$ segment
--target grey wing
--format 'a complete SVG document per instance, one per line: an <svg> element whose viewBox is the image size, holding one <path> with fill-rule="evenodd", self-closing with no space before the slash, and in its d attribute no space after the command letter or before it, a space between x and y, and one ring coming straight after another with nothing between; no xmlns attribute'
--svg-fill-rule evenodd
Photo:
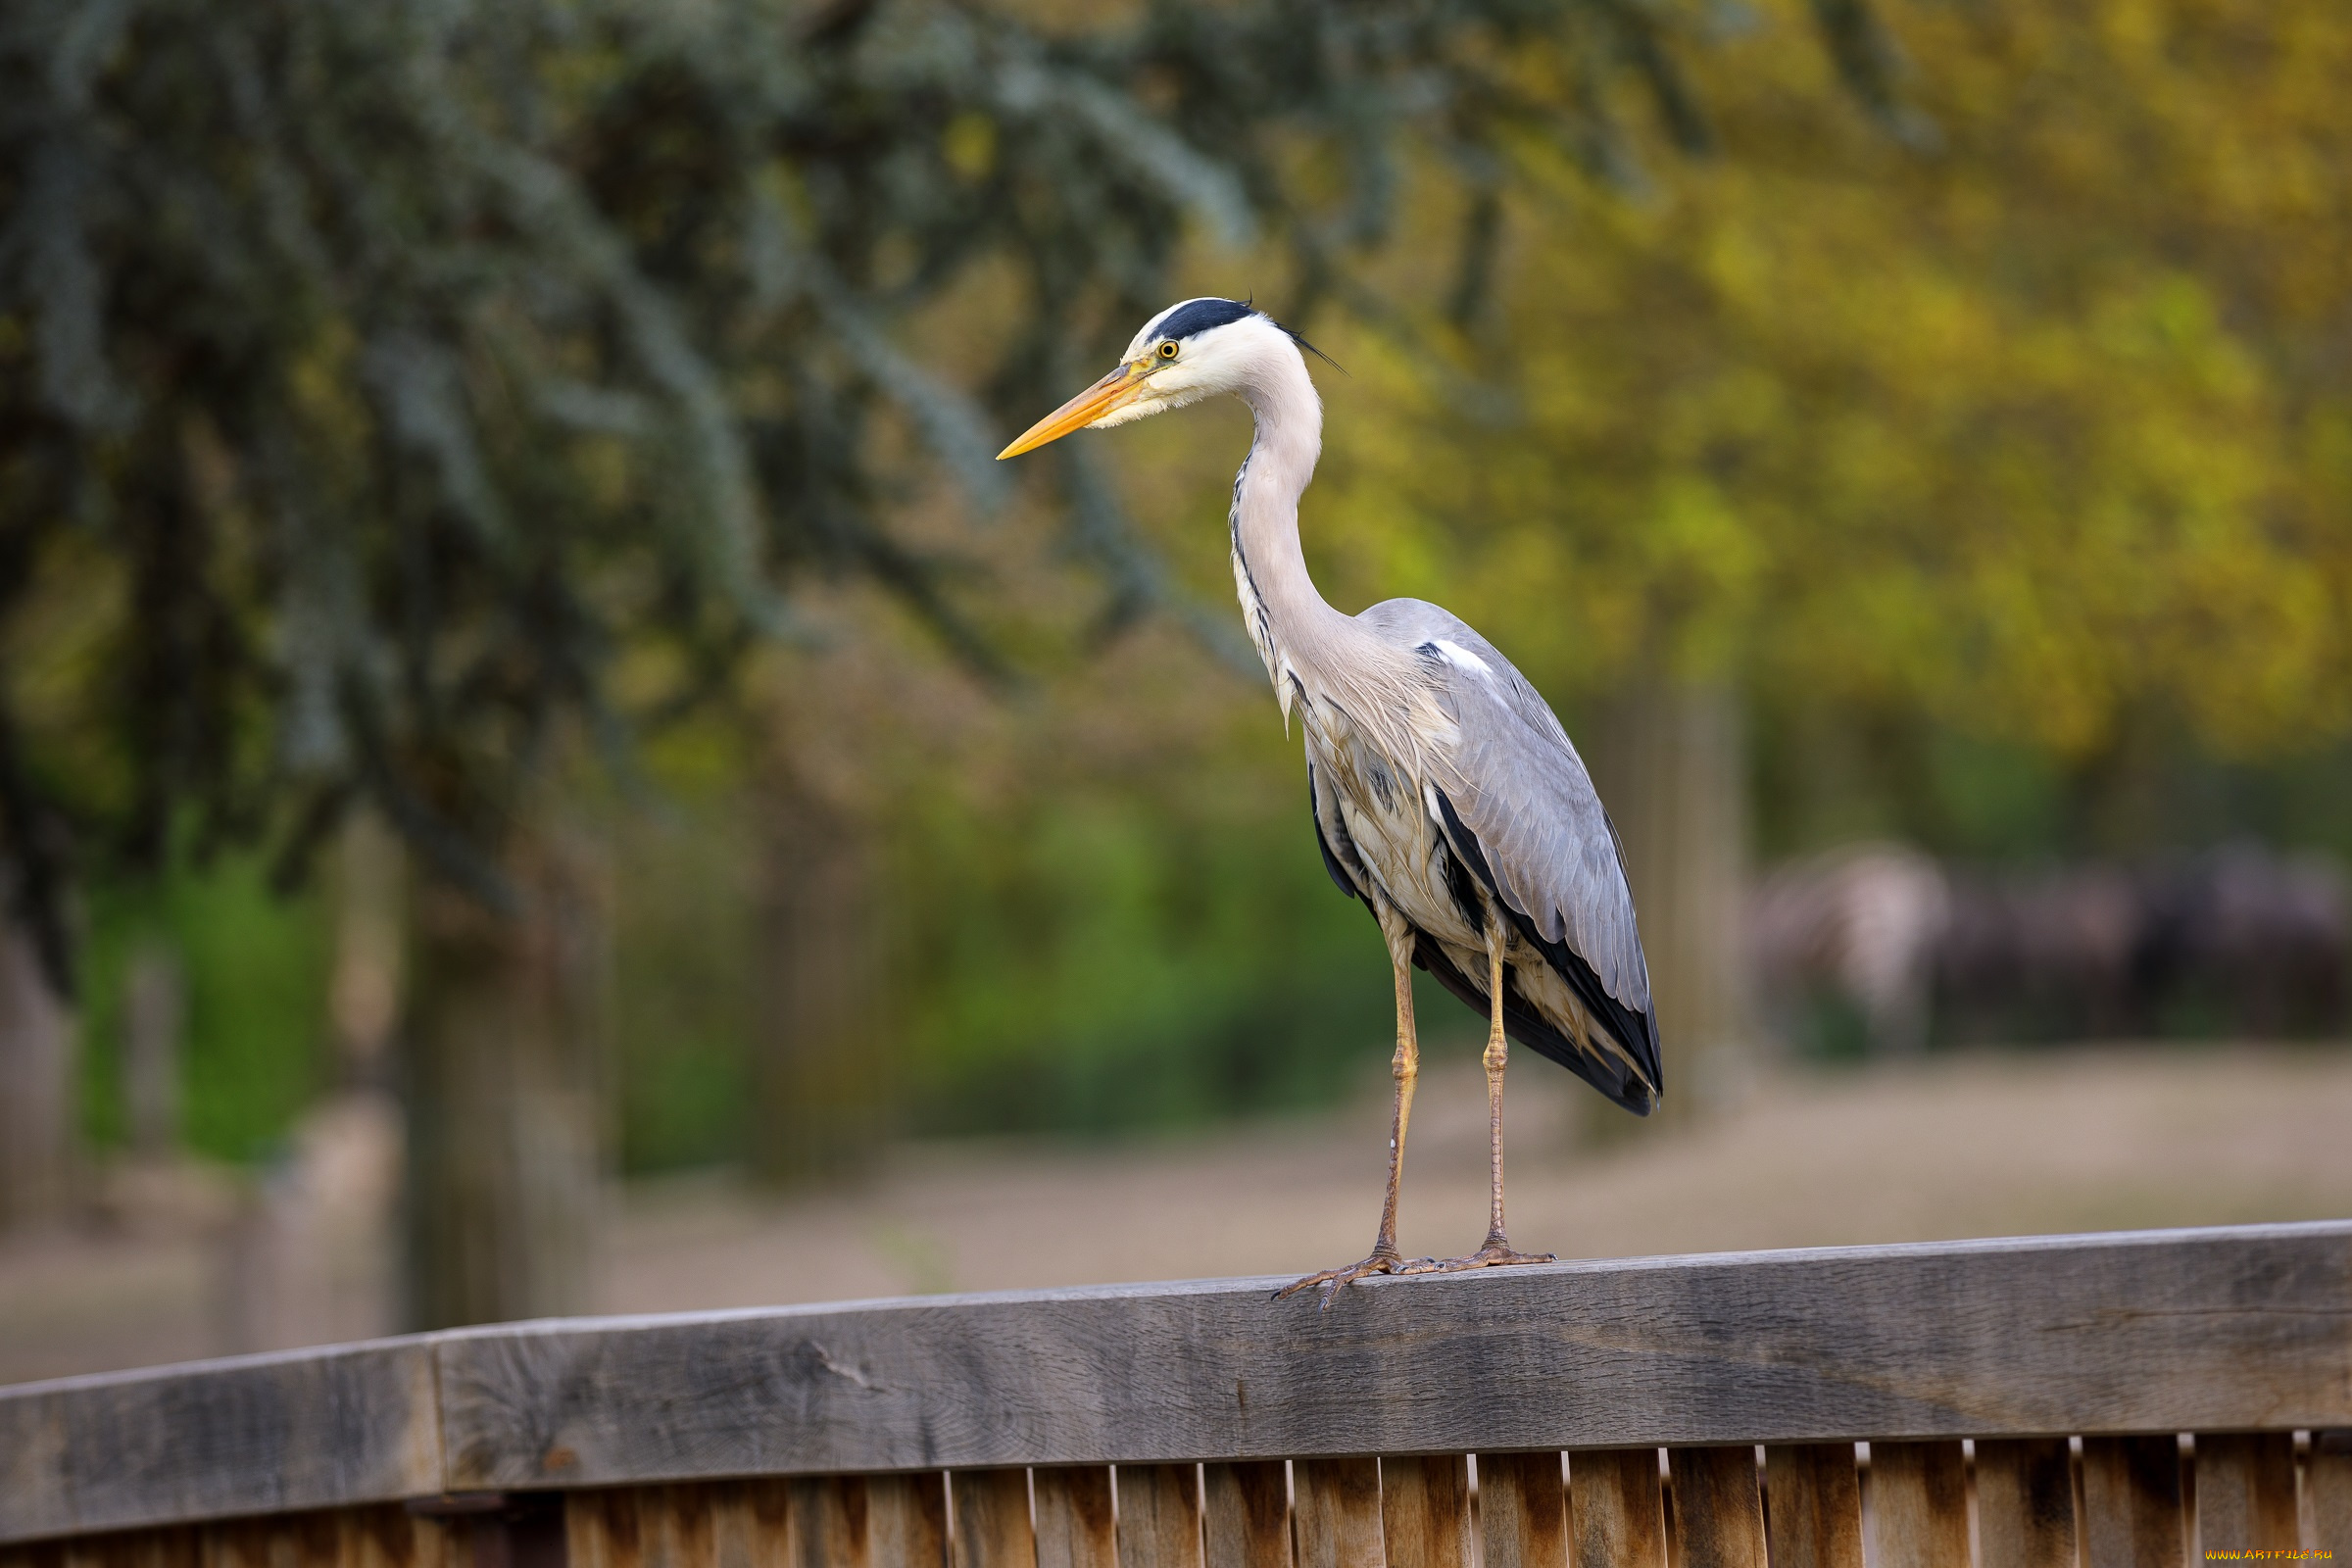
<svg viewBox="0 0 2352 1568"><path fill-rule="evenodd" d="M1438 788L1435 805L1453 849L1507 908L1522 936L1539 951L1654 1093L1662 1080L1649 982L1619 845L1588 773L1556 716L1533 687L1491 644L1449 612L1420 601L1392 601L1366 611L1360 619L1389 635L1408 639L1459 732L1450 752L1457 777L1453 789Z"/></svg>

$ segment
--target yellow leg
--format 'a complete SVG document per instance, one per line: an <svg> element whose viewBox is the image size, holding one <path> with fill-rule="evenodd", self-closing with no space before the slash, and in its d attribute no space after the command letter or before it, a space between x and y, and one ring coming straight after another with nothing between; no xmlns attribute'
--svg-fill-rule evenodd
<svg viewBox="0 0 2352 1568"><path fill-rule="evenodd" d="M1277 1298L1319 1286L1322 1304L1327 1308L1336 1289L1372 1274L1417 1272L1435 1267L1431 1259L1404 1261L1396 1242L1405 1142L1418 1071L1417 1035L1413 1011L1410 962L1415 937L1401 916L1384 906L1380 911L1392 957L1396 993L1396 1042L1392 1065L1395 1084L1386 1194L1373 1252L1358 1263L1306 1276L1278 1292Z"/></svg>
<svg viewBox="0 0 2352 1568"><path fill-rule="evenodd" d="M1491 1134L1491 1194L1490 1228L1482 1248L1475 1253L1438 1265L1439 1271L1447 1272L1501 1265L1554 1261L1553 1253L1520 1253L1511 1249L1505 1232L1502 1138L1502 1096L1508 1045L1504 1027L1505 982L1504 952L1507 941L1498 916L1492 921L1488 935L1491 1028L1483 1058L1489 1090Z"/></svg>

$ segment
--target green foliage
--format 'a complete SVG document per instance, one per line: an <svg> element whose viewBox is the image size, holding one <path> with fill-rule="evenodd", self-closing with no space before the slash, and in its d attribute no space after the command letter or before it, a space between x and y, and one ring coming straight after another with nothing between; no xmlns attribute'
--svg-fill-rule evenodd
<svg viewBox="0 0 2352 1568"><path fill-rule="evenodd" d="M355 799L376 805L435 873L504 906L499 844L568 733L623 755L632 729L723 686L749 644L798 630L789 593L810 575L859 576L891 587L977 664L998 657L939 558L900 536L908 503L988 511L1007 482L989 454L1109 337L1166 300L1168 263L1189 223L1284 253L1299 310L1321 296L1357 300L1352 259L1396 222L1399 162L1421 147L1482 170L1509 134L1589 150L1622 140L1607 83L1631 81L1691 141L1671 16L1602 0L1256 0L1208 8L1168 0L1076 30L939 0L852 0L811 10L776 1L556 0L92 4L31 0L0 37L0 845L21 869L15 896L62 970L64 890L91 866L158 866L183 818L204 844L265 840L294 868ZM1068 544L1107 578L1106 625L1130 619L1164 591L1102 479L1070 452L1051 464L1069 508ZM1838 7L1830 28L1862 73L1856 9Z"/></svg>
<svg viewBox="0 0 2352 1568"><path fill-rule="evenodd" d="M1126 794L1049 797L1026 803L1014 820L936 816L919 836L923 861L900 880L910 896L905 958L914 1003L906 1046L916 1124L940 1132L1039 1129L1111 1131L1324 1102L1387 1058L1391 1033L1386 958L1363 911L1332 889L1298 811L1227 813L1210 821L1170 813L1161 802Z"/></svg>
<svg viewBox="0 0 2352 1568"><path fill-rule="evenodd" d="M1510 203L1494 314L1465 334L1436 324L1350 354L1374 389L1364 416L1335 426L1343 572L1356 582L1415 580L1464 613L1509 629L1504 646L1558 690L1602 690L1638 664L1740 675L1771 721L1793 733L1912 722L2095 771L2165 725L2215 758L2280 758L2324 749L2352 731L2351 368L2314 345L2339 337L2352 288L2352 134L2336 86L2352 53L2352 24L2336 6L2083 0L2067 5L1913 8L1891 17L1939 148L1910 153L1844 122L1813 87L1819 71L1794 4L1761 7L1759 27L1699 59L1695 74L1729 156L1638 203L1606 198L1540 146L1523 145L1532 194Z"/></svg>
<svg viewBox="0 0 2352 1568"><path fill-rule="evenodd" d="M330 935L317 895L288 900L269 887L265 866L250 856L176 870L158 881L102 884L88 894L90 938L81 993L83 1124L86 1134L100 1144L118 1143L125 1133L121 1064L124 975L139 948L157 944L180 965L185 991L183 1054L180 1064L181 1130L188 1149L223 1160L252 1161L271 1155L297 1116L325 1085L330 1057L324 1040Z"/></svg>

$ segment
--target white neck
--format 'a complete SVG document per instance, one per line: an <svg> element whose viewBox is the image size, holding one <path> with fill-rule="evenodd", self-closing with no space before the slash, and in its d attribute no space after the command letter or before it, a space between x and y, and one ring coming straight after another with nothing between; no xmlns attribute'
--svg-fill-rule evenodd
<svg viewBox="0 0 2352 1568"><path fill-rule="evenodd" d="M1303 658L1306 651L1327 645L1354 623L1324 602L1308 574L1299 540L1297 509L1319 458L1322 417L1320 400L1298 349L1271 331L1266 348L1252 356L1248 379L1236 390L1252 411L1255 428L1252 448L1236 480L1230 519L1237 588L1248 626L1287 714L1299 680L1314 686L1316 672Z"/></svg>

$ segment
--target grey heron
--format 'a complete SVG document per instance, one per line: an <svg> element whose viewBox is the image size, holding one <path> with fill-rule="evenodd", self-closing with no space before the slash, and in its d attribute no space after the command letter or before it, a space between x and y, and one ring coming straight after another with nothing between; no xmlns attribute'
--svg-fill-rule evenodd
<svg viewBox="0 0 2352 1568"><path fill-rule="evenodd" d="M1373 1251L1359 1262L1306 1276L1281 1294L1320 1286L1326 1305L1337 1289L1372 1274L1438 1272L1552 1260L1514 1250L1505 1233L1501 1105L1508 1038L1570 1068L1622 1107L1647 1115L1663 1086L1655 1015L1619 845L1588 773L1556 715L1517 669L1461 619L1426 601L1392 599L1348 616L1326 604L1310 579L1300 548L1297 508L1321 453L1322 407L1298 336L1248 304L1211 297L1184 301L1158 314L1135 336L1118 367L1022 434L999 456L1011 459L1079 429L1113 427L1220 394L1240 396L1254 416L1254 440L1235 481L1229 517L1233 570L1245 619L1288 723L1296 715L1303 734L1314 825L1326 871L1376 917L1393 963L1396 1019L1394 1105L1385 1200ZM1479 1250L1447 1261L1403 1258L1396 1239L1403 1155L1419 1061L1410 976L1418 966L1490 1021L1484 1057L1491 1120L1491 1227Z"/></svg>

